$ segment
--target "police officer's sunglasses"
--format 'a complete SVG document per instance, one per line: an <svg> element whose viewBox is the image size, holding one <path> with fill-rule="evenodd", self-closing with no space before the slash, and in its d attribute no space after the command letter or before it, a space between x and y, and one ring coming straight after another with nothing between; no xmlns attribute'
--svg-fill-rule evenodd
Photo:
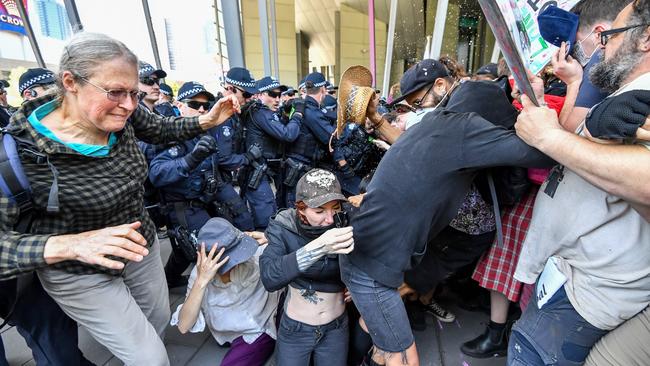
<svg viewBox="0 0 650 366"><path fill-rule="evenodd" d="M0 89L0 95L2 95L6 94L6 90L2 89Z"/></svg>
<svg viewBox="0 0 650 366"><path fill-rule="evenodd" d="M144 78L140 78L140 82L148 86L153 86L154 84L158 84L159 86L160 80L161 79L148 77L142 77Z"/></svg>
<svg viewBox="0 0 650 366"><path fill-rule="evenodd" d="M210 108L212 104L211 102L201 102L193 100L183 100L185 101L181 101L186 104L189 108L196 110L199 110L202 106L204 111L208 111Z"/></svg>
<svg viewBox="0 0 650 366"><path fill-rule="evenodd" d="M268 90L267 92L266 90L267 95L272 98L278 98L280 97L282 93L280 92L276 92L272 90Z"/></svg>
<svg viewBox="0 0 650 366"><path fill-rule="evenodd" d="M611 37L619 33L626 32L626 31L640 27L650 26L650 24L638 24L636 25L635 25L624 27L607 30L600 33L600 37L601 45L605 47Z"/></svg>
<svg viewBox="0 0 650 366"><path fill-rule="evenodd" d="M241 92L243 97L247 99L248 98L250 98L254 95L246 91L235 86L231 86L233 85L225 87L225 89L235 94L237 93L237 91Z"/></svg>

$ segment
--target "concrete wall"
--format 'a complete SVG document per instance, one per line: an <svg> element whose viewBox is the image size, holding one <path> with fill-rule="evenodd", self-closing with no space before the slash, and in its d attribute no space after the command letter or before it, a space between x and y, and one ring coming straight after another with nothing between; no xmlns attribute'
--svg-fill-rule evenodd
<svg viewBox="0 0 650 366"><path fill-rule="evenodd" d="M370 54L368 24L368 15L360 12L346 5L342 4L336 18L336 31L340 33L336 36L337 60L337 64L335 70L335 84L339 84L340 76L348 67L355 65L361 65L370 68ZM376 65L376 76L375 85L381 86L383 82L383 73L385 60L387 29L387 24L380 21L376 20L375 25Z"/></svg>
<svg viewBox="0 0 650 366"><path fill-rule="evenodd" d="M280 74L279 79L282 83L293 86L297 85L297 56L295 22L295 4L294 0L275 0L276 27L277 37L279 69ZM241 0L241 9L243 21L244 49L244 54L247 67L256 79L264 78L264 66L262 48L262 42L260 36L260 26L257 0ZM271 48L272 44L269 39L269 45ZM271 63L274 59L271 55Z"/></svg>

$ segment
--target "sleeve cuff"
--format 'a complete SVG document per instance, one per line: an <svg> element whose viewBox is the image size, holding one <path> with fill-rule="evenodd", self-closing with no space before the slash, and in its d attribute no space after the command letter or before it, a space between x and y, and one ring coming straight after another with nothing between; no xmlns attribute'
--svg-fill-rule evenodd
<svg viewBox="0 0 650 366"><path fill-rule="evenodd" d="M298 264L296 256L296 252L293 252L284 256L282 259L282 267L285 274L285 278L293 279L302 275L298 267Z"/></svg>
<svg viewBox="0 0 650 366"><path fill-rule="evenodd" d="M47 241L52 235L48 234L46 235L33 235L25 236L19 240L16 250L16 263L21 272L24 272L47 266L47 263L44 257L44 249Z"/></svg>

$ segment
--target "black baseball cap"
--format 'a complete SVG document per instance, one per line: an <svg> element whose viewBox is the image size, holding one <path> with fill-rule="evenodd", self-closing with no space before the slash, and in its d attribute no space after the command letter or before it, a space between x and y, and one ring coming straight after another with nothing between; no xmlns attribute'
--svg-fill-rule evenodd
<svg viewBox="0 0 650 366"><path fill-rule="evenodd" d="M441 78L450 77L449 73L447 69L443 64L436 60L430 59L425 59L414 65L405 72L400 81L400 86L401 96L392 101L391 105L401 102L403 100L409 95L419 90L428 85L434 83L436 79Z"/></svg>

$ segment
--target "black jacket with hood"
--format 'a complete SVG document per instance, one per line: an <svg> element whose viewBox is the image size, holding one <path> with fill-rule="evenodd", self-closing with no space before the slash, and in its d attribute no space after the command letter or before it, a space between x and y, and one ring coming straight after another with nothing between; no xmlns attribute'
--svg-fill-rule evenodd
<svg viewBox="0 0 650 366"><path fill-rule="evenodd" d="M269 243L260 258L260 273L262 282L268 291L277 291L289 285L297 289L304 289L330 293L335 293L343 291L344 287L340 277L338 256L324 256L302 273L299 269L296 257L296 251L313 240L300 233L298 226L296 209L288 209L280 212L270 221L265 233Z"/></svg>

